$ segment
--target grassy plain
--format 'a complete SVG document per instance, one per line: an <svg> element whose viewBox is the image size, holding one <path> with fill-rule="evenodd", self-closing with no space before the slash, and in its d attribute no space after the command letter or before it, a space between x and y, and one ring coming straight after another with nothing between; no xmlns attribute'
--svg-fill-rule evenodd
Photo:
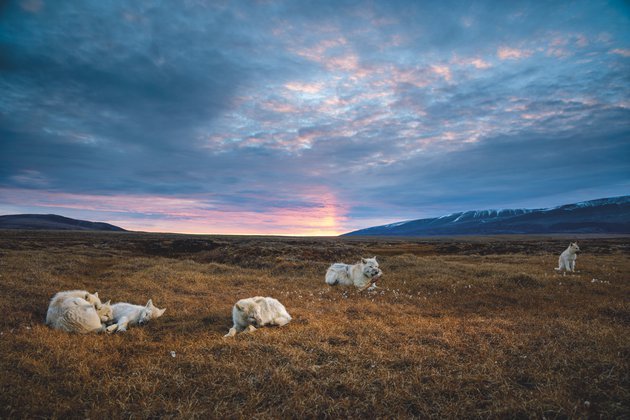
<svg viewBox="0 0 630 420"><path fill-rule="evenodd" d="M410 239L232 237L115 233L2 231L0 239L0 417L117 418L177 417L188 418L362 418L461 417L630 418L630 237L581 238L576 274L564 276L554 273L559 253L567 247L570 238L522 237ZM48 301L55 292L70 289L98 291L101 298L143 304L151 297L157 306L168 308L162 318L122 334L74 335L52 330L43 324ZM257 295L277 297L295 319L289 325L223 339L231 324L231 307L238 299ZM350 262L376 254L385 273L375 293L325 286L324 273L330 262Z"/></svg>

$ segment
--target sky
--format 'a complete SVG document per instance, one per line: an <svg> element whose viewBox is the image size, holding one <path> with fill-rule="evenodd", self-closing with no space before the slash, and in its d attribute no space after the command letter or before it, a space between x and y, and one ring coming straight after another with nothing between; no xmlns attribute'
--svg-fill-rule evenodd
<svg viewBox="0 0 630 420"><path fill-rule="evenodd" d="M592 199L630 194L630 2L616 1L335 1L191 1L21 0L0 4L0 214L51 213L87 220L108 222L132 230L191 233L312 235L334 235L366 227L469 210L504 208L541 208Z"/></svg>

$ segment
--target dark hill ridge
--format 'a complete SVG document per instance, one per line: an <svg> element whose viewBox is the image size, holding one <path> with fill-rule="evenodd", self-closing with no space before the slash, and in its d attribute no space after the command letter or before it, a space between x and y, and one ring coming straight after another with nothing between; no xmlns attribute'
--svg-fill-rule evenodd
<svg viewBox="0 0 630 420"><path fill-rule="evenodd" d="M0 216L0 229L16 229L39 230L75 230L98 231L125 231L125 229L107 223L86 221L74 219L52 214L45 215L37 214L21 214L17 215L8 215Z"/></svg>
<svg viewBox="0 0 630 420"><path fill-rule="evenodd" d="M588 201L544 209L506 209L459 212L435 218L421 219L396 223L359 230L342 235L344 236L428 236L453 235L534 234L555 233L578 234L597 233L630 234L630 196L622 196Z"/></svg>

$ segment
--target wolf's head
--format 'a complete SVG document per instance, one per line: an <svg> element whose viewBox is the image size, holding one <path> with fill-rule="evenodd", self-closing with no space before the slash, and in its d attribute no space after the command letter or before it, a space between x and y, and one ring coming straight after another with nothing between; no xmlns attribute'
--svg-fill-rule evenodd
<svg viewBox="0 0 630 420"><path fill-rule="evenodd" d="M249 325L256 327L262 326L262 318L260 312L260 307L254 302L248 302L243 300L236 303L236 307L240 314L242 319Z"/></svg>
<svg viewBox="0 0 630 420"><path fill-rule="evenodd" d="M107 303L102 304L99 299L98 304L94 304L96 311L99 316L102 323L107 323L107 322L112 320L113 318L113 310L110 304L112 302L110 301L105 302Z"/></svg>
<svg viewBox="0 0 630 420"><path fill-rule="evenodd" d="M574 242L570 244L569 248L571 253L576 253L580 251L580 249L577 243L578 242Z"/></svg>
<svg viewBox="0 0 630 420"><path fill-rule="evenodd" d="M101 301L98 295L98 291L93 294L88 293L90 292L86 292L84 297L83 298L88 302L93 305L97 308L101 305Z"/></svg>
<svg viewBox="0 0 630 420"><path fill-rule="evenodd" d="M152 319L160 317L164 313L166 308L160 309L153 305L152 299L149 300L141 312L138 322L139 325L143 325Z"/></svg>
<svg viewBox="0 0 630 420"><path fill-rule="evenodd" d="M378 277L382 275L382 271L380 270L379 265L375 257L371 258L362 258L361 262L362 266L362 271L364 275L369 278L373 278Z"/></svg>

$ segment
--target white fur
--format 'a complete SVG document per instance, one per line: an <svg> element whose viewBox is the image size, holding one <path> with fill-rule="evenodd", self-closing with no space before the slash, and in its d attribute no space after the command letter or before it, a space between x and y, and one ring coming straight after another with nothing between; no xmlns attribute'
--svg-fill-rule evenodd
<svg viewBox="0 0 630 420"><path fill-rule="evenodd" d="M253 331L260 327L274 325L283 326L291 321L291 317L284 306L276 299L269 297L259 297L241 299L234 305L232 313L233 322L233 326L224 337L231 337L244 330Z"/></svg>
<svg viewBox="0 0 630 420"><path fill-rule="evenodd" d="M47 319L47 323L53 328L69 332L80 333L102 332L107 330L104 323L110 320L109 315L100 315L93 304L86 300L80 297L67 297L59 302L57 302L56 309L50 313L50 319ZM103 304L102 309L108 308L111 314L111 307L107 304Z"/></svg>
<svg viewBox="0 0 630 420"><path fill-rule="evenodd" d="M577 256L577 252L580 250L576 241L570 244L568 248L560 254L558 262L558 267L554 269L557 271L563 271L563 275L567 271L571 272L575 272L575 267Z"/></svg>
<svg viewBox="0 0 630 420"><path fill-rule="evenodd" d="M146 323L152 319L162 316L166 308L160 309L154 306L151 299L150 299L145 306L137 305L126 303L117 303L112 305L113 315L113 325L114 329L121 332L126 331L128 326L141 325Z"/></svg>
<svg viewBox="0 0 630 420"><path fill-rule="evenodd" d="M326 283L332 286L339 284L344 285L353 285L361 291L371 286L375 288L375 282L382 276L382 272L379 267L376 257L363 259L356 264L351 265L342 263L336 263L331 265L327 270L325 278Z"/></svg>
<svg viewBox="0 0 630 420"><path fill-rule="evenodd" d="M97 292L91 294L84 290L73 290L69 291L59 292L53 296L50 302L47 313L46 320L46 325L52 325L53 320L58 318L62 315L60 311L64 304L64 301L73 298L79 298L83 299L94 306L96 310L103 322L110 321L112 314L109 306L109 302L102 304Z"/></svg>

